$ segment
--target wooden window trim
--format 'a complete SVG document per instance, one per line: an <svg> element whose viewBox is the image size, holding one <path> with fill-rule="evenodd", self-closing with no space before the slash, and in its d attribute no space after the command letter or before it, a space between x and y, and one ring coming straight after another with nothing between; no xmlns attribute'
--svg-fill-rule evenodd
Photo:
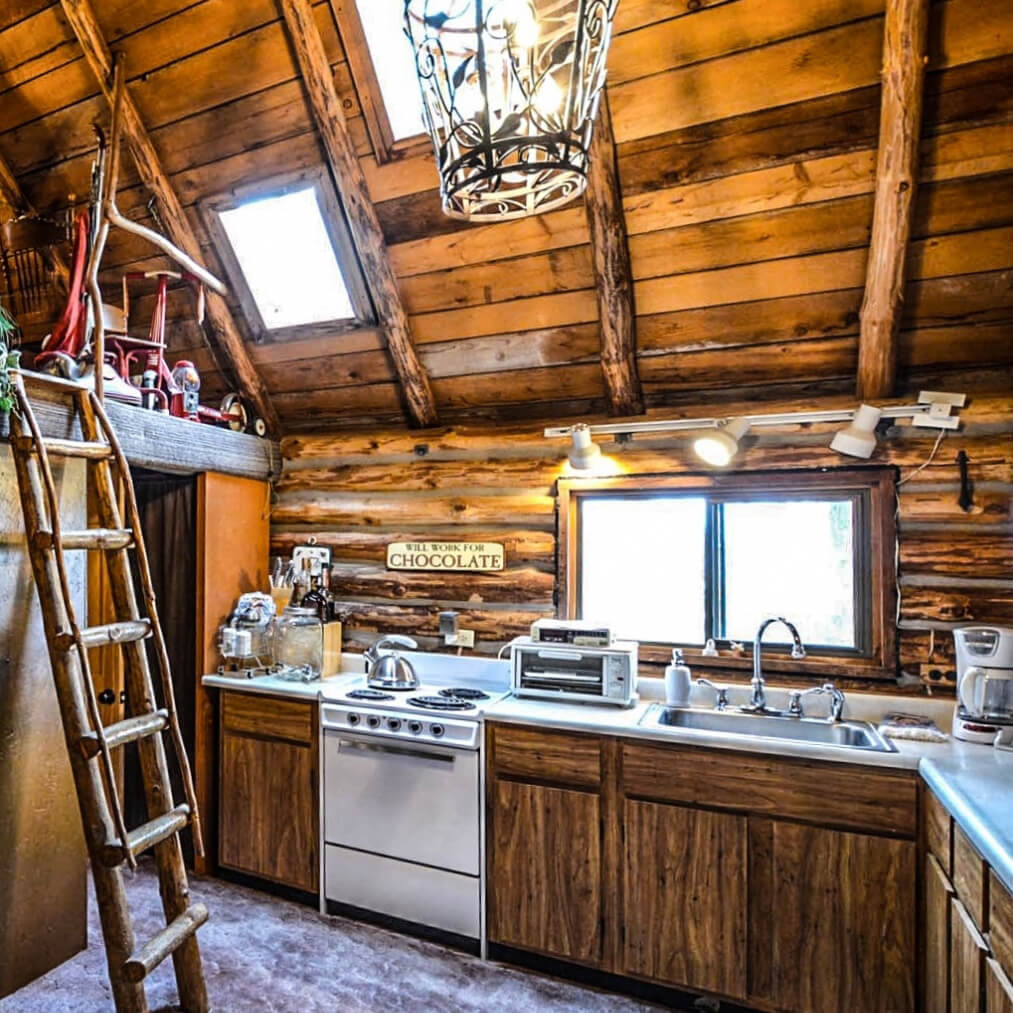
<svg viewBox="0 0 1013 1013"><path fill-rule="evenodd" d="M348 63L376 161L383 164L423 154L432 148L429 136L425 132L412 137L395 140L375 70L372 55L367 42L355 0L331 0L331 7Z"/></svg>
<svg viewBox="0 0 1013 1013"><path fill-rule="evenodd" d="M320 167L278 175L235 187L224 193L198 201L198 212L220 258L254 340L260 344L291 342L298 339L326 338L376 326L372 301L357 253L348 230L345 217L327 168ZM219 216L220 212L230 210L252 199L279 196L308 186L315 188L325 226L355 314L352 318L323 321L271 329L267 329Z"/></svg>
<svg viewBox="0 0 1013 1013"><path fill-rule="evenodd" d="M579 582L578 537L578 507L581 493L675 491L699 490L713 496L803 492L822 493L868 493L868 558L859 562L870 581L869 645L866 656L814 651L802 660L793 660L785 653L768 650L763 657L765 670L793 676L895 680L897 673L896 588L896 474L893 468L874 467L790 472L748 472L626 476L610 478L567 478L557 481L557 584L558 588L557 615L562 619L576 615ZM751 650L742 656L704 657L696 647L683 650L688 660L708 669L751 670ZM663 664L670 659L671 645L641 643L640 661Z"/></svg>

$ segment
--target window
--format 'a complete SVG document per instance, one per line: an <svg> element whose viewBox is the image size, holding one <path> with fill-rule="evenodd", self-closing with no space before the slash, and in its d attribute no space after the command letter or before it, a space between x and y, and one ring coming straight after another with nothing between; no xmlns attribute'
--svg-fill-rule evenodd
<svg viewBox="0 0 1013 1013"><path fill-rule="evenodd" d="M334 6L341 35L376 158L380 163L428 147L429 143L423 118L421 92L416 74L415 54L403 28L404 3L375 0L344 0Z"/></svg>
<svg viewBox="0 0 1013 1013"><path fill-rule="evenodd" d="M255 337L264 340L345 330L369 322L371 311L361 271L328 178L322 173L304 174L284 184L261 184L202 206L202 211Z"/></svg>
<svg viewBox="0 0 1013 1013"><path fill-rule="evenodd" d="M711 637L724 647L731 641L750 644L762 619L781 614L794 621L807 647L808 660L772 662L770 668L872 676L893 674L893 477L884 468L812 473L561 480L559 484L562 557L560 581L567 591L559 613L608 623L618 636L640 641L645 660L663 660L672 645L698 649ZM787 644L786 632L777 625L764 641ZM749 663L749 659L721 658L720 664Z"/></svg>

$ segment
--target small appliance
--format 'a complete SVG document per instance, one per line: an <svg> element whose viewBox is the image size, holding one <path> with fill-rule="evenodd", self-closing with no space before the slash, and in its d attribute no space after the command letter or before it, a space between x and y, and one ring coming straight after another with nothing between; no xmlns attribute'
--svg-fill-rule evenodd
<svg viewBox="0 0 1013 1013"><path fill-rule="evenodd" d="M418 687L419 681L411 662L404 658L394 649L381 655L382 648L400 646L413 650L417 648L417 643L412 638L398 635L389 635L383 637L364 653L367 667L369 689L384 690L388 689L401 690L412 690Z"/></svg>
<svg viewBox="0 0 1013 1013"><path fill-rule="evenodd" d="M608 647L612 642L611 630L605 625L584 620L542 618L532 622L530 637L534 643L554 643L598 647Z"/></svg>
<svg viewBox="0 0 1013 1013"><path fill-rule="evenodd" d="M276 611L274 601L270 595L259 592L252 592L241 595L226 624L218 629L218 646L222 659L218 670L219 674L240 678L252 678L270 673L274 662L273 651L273 628Z"/></svg>
<svg viewBox="0 0 1013 1013"><path fill-rule="evenodd" d="M982 626L970 626L954 630L958 702L955 708L953 732L955 738L974 743L993 744L1001 731L1013 725L1013 628Z"/></svg>
<svg viewBox="0 0 1013 1013"><path fill-rule="evenodd" d="M636 702L638 646L635 642L616 641L606 647L567 645L554 646L527 639L520 639L511 646L512 689L515 696L588 703L603 703L629 707Z"/></svg>

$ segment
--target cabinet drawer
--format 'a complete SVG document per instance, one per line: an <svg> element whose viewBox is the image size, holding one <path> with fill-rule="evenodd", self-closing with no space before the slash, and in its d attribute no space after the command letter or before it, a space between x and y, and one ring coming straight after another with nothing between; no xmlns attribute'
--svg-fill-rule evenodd
<svg viewBox="0 0 1013 1013"><path fill-rule="evenodd" d="M222 696L222 726L225 731L243 733L311 745L315 740L314 715L315 704L241 692L224 692Z"/></svg>
<svg viewBox="0 0 1013 1013"><path fill-rule="evenodd" d="M866 830L915 837L917 823L917 781L910 773L890 774L861 767L823 762L795 761L755 754L649 745L626 741L622 748L622 786L627 796L778 816L847 829Z"/></svg>
<svg viewBox="0 0 1013 1013"><path fill-rule="evenodd" d="M954 823L953 832L953 886L958 896L970 915L979 931L987 931L986 887L988 870L986 865L960 827Z"/></svg>
<svg viewBox="0 0 1013 1013"><path fill-rule="evenodd" d="M1013 1013L1013 985L1003 970L996 961L991 959L986 962L986 1013Z"/></svg>
<svg viewBox="0 0 1013 1013"><path fill-rule="evenodd" d="M952 873L951 844L951 818L949 813L936 796L929 789L924 790L924 818L926 847L935 856L948 878Z"/></svg>
<svg viewBox="0 0 1013 1013"><path fill-rule="evenodd" d="M1013 897L996 875L994 871L990 871L989 900L989 917L988 921L991 945L997 959L1007 973L1013 975Z"/></svg>
<svg viewBox="0 0 1013 1013"><path fill-rule="evenodd" d="M535 730L515 726L491 725L489 733L493 768L496 774L591 788L599 788L601 780L600 739L595 736Z"/></svg>

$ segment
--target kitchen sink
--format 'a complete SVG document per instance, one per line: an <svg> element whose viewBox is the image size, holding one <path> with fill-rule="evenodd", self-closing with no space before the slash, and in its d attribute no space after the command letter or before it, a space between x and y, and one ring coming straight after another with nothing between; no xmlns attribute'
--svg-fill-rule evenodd
<svg viewBox="0 0 1013 1013"><path fill-rule="evenodd" d="M736 711L712 711L667 707L656 705L651 707L640 721L641 727L653 727L659 730L676 729L781 740L786 742L807 743L876 752L897 752L896 747L868 722L856 721L833 722L813 719L744 713Z"/></svg>

